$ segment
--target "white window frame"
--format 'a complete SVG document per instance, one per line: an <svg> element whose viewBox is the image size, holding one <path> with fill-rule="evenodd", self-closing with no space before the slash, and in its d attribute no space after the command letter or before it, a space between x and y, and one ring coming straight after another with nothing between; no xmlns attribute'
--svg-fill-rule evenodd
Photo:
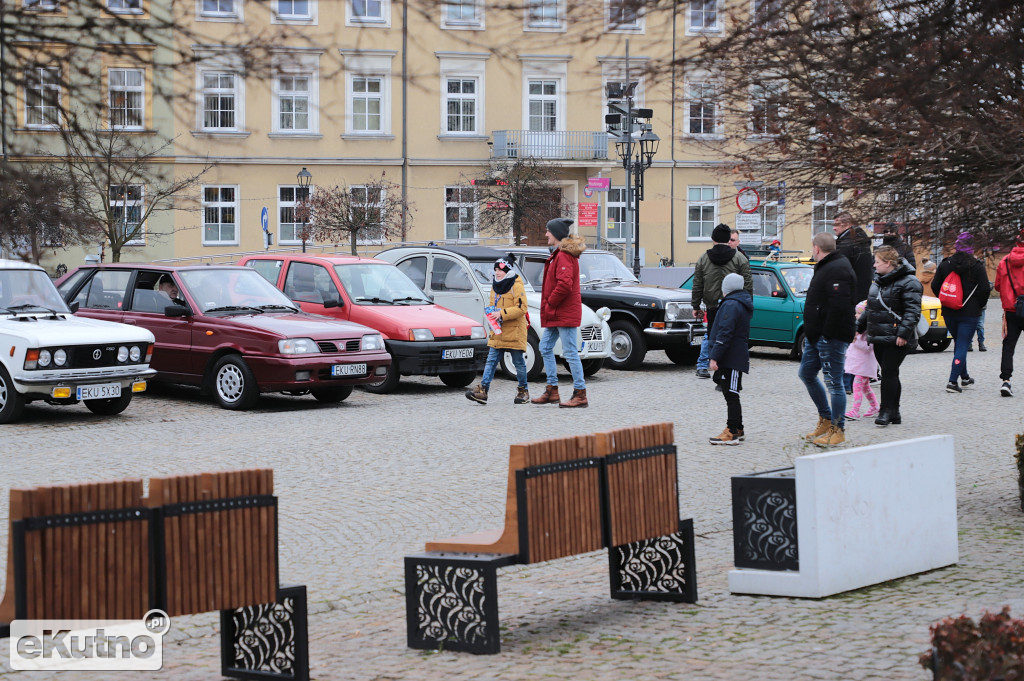
<svg viewBox="0 0 1024 681"><path fill-rule="evenodd" d="M755 138L765 138L774 137L778 134L754 128L755 119L754 115L759 103L763 102L766 110L773 95L777 96L777 105L776 118L772 119L766 113L764 118L766 123L771 120L776 120L782 123L785 117L785 107L783 103L786 95L784 85L767 80L767 84L757 84L750 86L748 104L748 118L747 123L748 137Z"/></svg>
<svg viewBox="0 0 1024 681"><path fill-rule="evenodd" d="M723 29L723 9L721 0L688 0L686 4L685 15L686 35L698 35L712 33L720 33ZM703 24L699 26L693 25L693 6L696 1L701 5L714 4L715 19L714 23L710 25ZM707 10L701 10L703 14L707 14Z"/></svg>
<svg viewBox="0 0 1024 681"><path fill-rule="evenodd" d="M204 185L200 189L201 193L200 199L202 214L202 246L239 246L240 230L241 221L239 212L240 204L239 185L228 184ZM224 209L228 207L233 208L234 222L230 223L219 221L215 224L221 225L218 236L223 236L223 225L233 224L234 230L234 239L207 240L207 231L206 212L208 208ZM219 196L222 189L232 189L234 193L234 200L229 202L223 201ZM207 203L206 193L208 189L216 189L218 193L218 200ZM218 217L222 213L218 209Z"/></svg>
<svg viewBox="0 0 1024 681"><path fill-rule="evenodd" d="M485 29L484 12L484 0L454 0L449 2L440 3L440 24L442 29L451 30L481 30ZM450 18L449 13L449 7L457 7L461 8L470 7L474 10L471 18Z"/></svg>
<svg viewBox="0 0 1024 681"><path fill-rule="evenodd" d="M605 17L606 31L614 33L645 33L645 13L641 4L635 7L635 20L632 24L622 23L617 23L617 19L616 14L621 15L626 5L630 5L635 4L628 0L605 0Z"/></svg>
<svg viewBox="0 0 1024 681"><path fill-rule="evenodd" d="M524 31L547 32L565 32L567 29L565 0L524 0ZM550 8L554 10L554 19L537 18L536 8L543 10ZM549 14L545 10L543 14Z"/></svg>
<svg viewBox="0 0 1024 681"><path fill-rule="evenodd" d="M272 59L272 95L271 99L272 117L271 136L320 136L319 59L321 52L318 50L312 53L303 53L289 52L274 55ZM308 126L304 129L288 129L281 126L281 97L286 91L282 90L281 78L295 78L304 77L308 79L307 101L308 113Z"/></svg>
<svg viewBox="0 0 1024 681"><path fill-rule="evenodd" d="M125 185L108 185L108 192L109 202L112 216L119 207L123 218L127 215L125 207L137 209L139 223L126 223L123 219L118 222L118 226L126 224L139 224L139 230L135 238L127 241L122 245L129 246L144 246L146 242L146 235L145 222L142 218L145 212L145 185L139 184L129 184ZM122 190L114 192L115 188L123 188L127 187L129 192L132 188L138 188L138 199L128 199ZM126 234L127 230L119 230ZM121 199L113 198L120 195Z"/></svg>
<svg viewBox="0 0 1024 681"><path fill-rule="evenodd" d="M692 185L687 187L686 241L711 241L711 230L720 222L719 215L720 206L719 201L720 194L718 185ZM713 218L707 221L701 219L700 224L710 224L705 234L702 228L700 235L691 235L690 208L697 207L703 209L709 207L713 208ZM695 190L699 191L701 195L697 199L691 198L691 193ZM706 197L707 192L711 194L712 198Z"/></svg>
<svg viewBox="0 0 1024 681"><path fill-rule="evenodd" d="M476 54L435 52L439 59L441 80L439 103L440 107L440 138L467 139L485 138L485 104L486 100L485 85L486 61L490 56L485 53ZM470 131L449 132L447 128L448 100L447 83L449 79L476 80L475 104L476 102L475 129Z"/></svg>
<svg viewBox="0 0 1024 681"><path fill-rule="evenodd" d="M304 191L300 185L284 184L278 186L277 195L278 245L297 245L302 243L301 234L297 231L301 226L302 222L284 222L284 211L289 210L293 211L292 216L294 218L294 209L302 200L301 194L311 195L314 189L312 185ZM293 190L295 199L287 201L282 198L282 192L285 188ZM291 239L286 239L283 230L285 225L291 225ZM305 243L310 243L311 239L307 239Z"/></svg>
<svg viewBox="0 0 1024 681"><path fill-rule="evenodd" d="M298 0L271 0L271 24L278 24L309 25L318 25L318 0L306 0L308 12L304 15L287 13L283 12L281 8L282 4L286 2L293 5Z"/></svg>
<svg viewBox="0 0 1024 681"><path fill-rule="evenodd" d="M685 88L683 119L683 135L691 137L697 137L705 139L719 137L723 135L722 109L719 94L720 90L719 83L709 78L695 77L686 81ZM695 132L691 131L692 109L696 102L694 88L711 89L712 93L711 106L713 110L712 115L712 125L710 131Z"/></svg>
<svg viewBox="0 0 1024 681"><path fill-rule="evenodd" d="M110 67L107 71L108 99L108 122L111 130L144 130L146 125L146 73L144 68ZM137 93L139 97L138 107L120 107L116 110L128 111L138 109L139 123L130 125L114 125L114 109L112 103L115 93L122 93L126 96L132 93ZM124 85L114 86L113 79L114 72L122 72L126 74ZM138 74L140 82L137 86L127 84L127 75L130 71Z"/></svg>
<svg viewBox="0 0 1024 681"><path fill-rule="evenodd" d="M357 235L357 245L379 245L385 242L383 229L378 239L368 239L364 238L364 234L361 230ZM365 193L367 189L367 185L349 185L349 191L354 195L357 190L361 190ZM387 191L383 186L380 190L380 205L384 206L386 202L386 197ZM355 196L351 196L351 205L370 205L367 203L357 204Z"/></svg>
<svg viewBox="0 0 1024 681"><path fill-rule="evenodd" d="M344 0L345 4L346 20L346 26L372 26L386 28L390 28L391 24L391 0ZM372 2L376 3L379 2L381 10L380 16L358 16L356 13L355 2L360 2L367 3Z"/></svg>
<svg viewBox="0 0 1024 681"><path fill-rule="evenodd" d="M618 243L626 243L632 241L631 232L631 226L626 222L628 205L627 201L628 193L626 186L611 186L607 195L605 205L605 215L606 237L609 242ZM612 210L621 211L622 220L613 220ZM619 236L614 237L610 236L612 223L616 225L616 229ZM613 195L621 195L621 200L612 200Z"/></svg>
<svg viewBox="0 0 1024 681"><path fill-rule="evenodd" d="M245 75L241 57L229 48L197 48L193 50L197 58L195 90L196 94L196 132L203 134L218 135L249 135L245 125ZM234 127L206 127L205 122L205 75L214 73L233 74Z"/></svg>
<svg viewBox="0 0 1024 681"><path fill-rule="evenodd" d="M106 10L113 14L143 14L142 0L106 0Z"/></svg>
<svg viewBox="0 0 1024 681"><path fill-rule="evenodd" d="M816 186L812 188L811 236L823 232L834 234L834 218L842 209L842 189L835 186ZM823 211L823 215L819 218L818 213L820 207ZM833 197L830 192L836 193Z"/></svg>
<svg viewBox="0 0 1024 681"><path fill-rule="evenodd" d="M445 240L473 239L478 237L479 217L478 207L476 199L475 188L471 185L446 185L444 189L443 199L444 203L445 229ZM449 232L449 226L459 226L465 224L462 220L454 223L448 220L449 209L457 209L461 212L466 209L472 210L472 232L467 236L462 236L463 228L459 228L453 237ZM449 194L453 191L458 194L458 200L449 200ZM466 198L468 192L470 199Z"/></svg>
<svg viewBox="0 0 1024 681"><path fill-rule="evenodd" d="M25 128L51 130L58 128L61 122L62 95L61 68L53 66L31 66L24 69L24 106ZM41 122L30 122L29 109L39 110ZM37 92L38 105L30 106L30 91ZM56 120L50 121L44 114L51 109ZM54 106L47 106L46 101L55 100ZM48 78L38 78L44 73L48 74ZM51 93L50 100L46 97L47 91Z"/></svg>
<svg viewBox="0 0 1024 681"><path fill-rule="evenodd" d="M442 83L443 95L445 102L444 118L442 135L453 136L476 135L480 134L479 114L480 96L479 79L473 76L463 76L448 74L443 77ZM449 110L452 103L471 103L473 108L472 116L472 126L468 129L450 130L450 117L454 115L460 122L469 117L461 110L454 114ZM449 84L456 81L460 83L460 87L467 83L472 84L473 93L460 92L456 93L449 92Z"/></svg>
<svg viewBox="0 0 1024 681"><path fill-rule="evenodd" d="M355 138L376 137L392 137L392 60L397 52L388 50L359 50L343 49L339 51L344 56L346 73L345 116L345 135ZM380 103L381 130L367 131L355 130L354 105L354 86L356 78L378 78L381 82Z"/></svg>
<svg viewBox="0 0 1024 681"><path fill-rule="evenodd" d="M206 0L196 0L196 6L195 15L197 21L228 22L240 22L244 21L244 0L212 0L219 4L229 2L231 3L231 10L227 11L219 10L209 11L204 8L204 4Z"/></svg>

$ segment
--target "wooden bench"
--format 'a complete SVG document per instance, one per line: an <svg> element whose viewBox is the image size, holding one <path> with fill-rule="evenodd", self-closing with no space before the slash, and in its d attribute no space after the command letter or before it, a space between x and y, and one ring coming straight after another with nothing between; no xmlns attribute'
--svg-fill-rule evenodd
<svg viewBox="0 0 1024 681"><path fill-rule="evenodd" d="M266 468L149 479L149 497L144 496L142 479L11 490L6 592L0 604L0 636L9 636L12 620L141 620L149 610L161 610L171 617L221 610L223 674L237 678L308 679L305 586L279 588L277 557L277 499L273 494L273 471ZM253 635L259 628L271 626L274 636Z"/></svg>
<svg viewBox="0 0 1024 681"><path fill-rule="evenodd" d="M426 543L425 552L405 557L408 647L423 649L441 648L484 654L499 653L500 644L496 578L497 568L519 563L535 563L609 548L611 597L697 601L692 520L679 520L676 455L670 422L582 436L515 445L510 448L504 528Z"/></svg>

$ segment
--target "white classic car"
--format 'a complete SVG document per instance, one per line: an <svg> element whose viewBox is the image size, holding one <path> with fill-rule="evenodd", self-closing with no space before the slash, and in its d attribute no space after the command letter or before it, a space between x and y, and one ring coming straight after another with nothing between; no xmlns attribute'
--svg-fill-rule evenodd
<svg viewBox="0 0 1024 681"><path fill-rule="evenodd" d="M0 423L9 423L19 418L26 403L37 400L63 405L83 402L90 411L103 415L119 414L128 406L134 393L145 391L147 379L157 373L148 366L153 351L154 337L152 333L136 326L76 317L62 299L50 278L41 267L23 262L0 260Z"/></svg>
<svg viewBox="0 0 1024 681"><path fill-rule="evenodd" d="M504 251L478 246L399 246L382 252L375 257L395 264L439 305L475 319L484 319L484 307L488 304L494 261L505 255ZM610 313L607 307L595 311L583 304L578 338L580 343L579 353L585 374L589 376L598 372L611 352L609 319ZM542 332L540 309L541 294L523 277L529 310L530 328L525 358L529 379L538 379L543 374L543 362L539 353L539 340ZM500 365L501 371L512 378L516 375L509 353L504 353ZM560 340L553 348L557 357L563 356Z"/></svg>

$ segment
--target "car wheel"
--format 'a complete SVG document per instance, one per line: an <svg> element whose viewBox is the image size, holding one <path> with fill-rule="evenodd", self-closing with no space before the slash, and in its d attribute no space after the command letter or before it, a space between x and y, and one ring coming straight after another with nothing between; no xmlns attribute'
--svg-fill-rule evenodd
<svg viewBox="0 0 1024 681"><path fill-rule="evenodd" d="M123 391L120 397L115 398L84 400L85 407L97 415L109 416L118 414L124 411L129 405L133 396L129 388L127 392Z"/></svg>
<svg viewBox="0 0 1024 681"><path fill-rule="evenodd" d="M244 410L253 407L258 400L259 392L253 373L241 357L237 355L226 355L215 364L213 372L213 391L215 399L222 408L232 410Z"/></svg>
<svg viewBox="0 0 1024 681"><path fill-rule="evenodd" d="M584 374L587 378L596 374L604 366L605 360L604 358L598 358L594 359L582 360Z"/></svg>
<svg viewBox="0 0 1024 681"><path fill-rule="evenodd" d="M615 320L610 323L611 333L611 355L607 358L606 363L610 368L621 370L634 370L641 366L647 351L647 344L639 328L633 322L625 320Z"/></svg>
<svg viewBox="0 0 1024 681"><path fill-rule="evenodd" d="M526 366L528 381L534 381L540 378L543 373L543 361L539 349L539 341L531 330L528 334L527 348L524 353L524 359ZM517 380L516 370L510 353L504 352L500 360L499 364L503 374L510 379Z"/></svg>
<svg viewBox="0 0 1024 681"><path fill-rule="evenodd" d="M789 358L795 360L801 360L802 358L803 348L805 337L804 331L802 329L797 335L794 344L790 349Z"/></svg>
<svg viewBox="0 0 1024 681"><path fill-rule="evenodd" d="M23 395L18 393L11 379L9 374L3 366L0 366L0 424L10 423L18 419L21 415L26 401Z"/></svg>
<svg viewBox="0 0 1024 681"><path fill-rule="evenodd" d="M923 339L919 340L920 349L924 352L941 352L947 349L951 343L951 339L947 338L939 340L925 340Z"/></svg>
<svg viewBox="0 0 1024 681"><path fill-rule="evenodd" d="M392 356L392 360L387 368L387 372L381 380L371 383L362 384L362 388L368 392L376 394L388 394L392 392L397 388L401 376L399 367Z"/></svg>
<svg viewBox="0 0 1024 681"><path fill-rule="evenodd" d="M678 365L695 365L700 355L700 346L690 347L666 348L665 352L670 361Z"/></svg>
<svg viewBox="0 0 1024 681"><path fill-rule="evenodd" d="M327 403L336 403L341 402L348 398L353 392L353 387L350 385L343 385L339 386L335 386L311 389L310 392L318 402Z"/></svg>
<svg viewBox="0 0 1024 681"><path fill-rule="evenodd" d="M465 371L463 372L456 372L439 374L440 380L447 386L457 388L463 388L469 386L476 378L478 372L472 371Z"/></svg>

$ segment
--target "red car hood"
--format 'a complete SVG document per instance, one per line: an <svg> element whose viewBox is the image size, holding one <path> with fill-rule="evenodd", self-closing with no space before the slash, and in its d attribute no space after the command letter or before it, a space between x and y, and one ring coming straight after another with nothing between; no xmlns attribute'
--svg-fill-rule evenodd
<svg viewBox="0 0 1024 681"><path fill-rule="evenodd" d="M308 337L317 340L321 339L358 338L367 333L378 333L372 329L360 324L304 313L266 313L262 314L246 314L242 315L206 316L207 321L213 320L226 327L231 326L248 327L279 335L284 338Z"/></svg>
<svg viewBox="0 0 1024 681"><path fill-rule="evenodd" d="M409 328L429 328L435 337L458 336L469 336L473 326L482 326L482 320L475 320L437 305L414 305L408 306L397 305L393 306L365 306L360 311L361 319L369 324L386 332L397 333L404 338Z"/></svg>

